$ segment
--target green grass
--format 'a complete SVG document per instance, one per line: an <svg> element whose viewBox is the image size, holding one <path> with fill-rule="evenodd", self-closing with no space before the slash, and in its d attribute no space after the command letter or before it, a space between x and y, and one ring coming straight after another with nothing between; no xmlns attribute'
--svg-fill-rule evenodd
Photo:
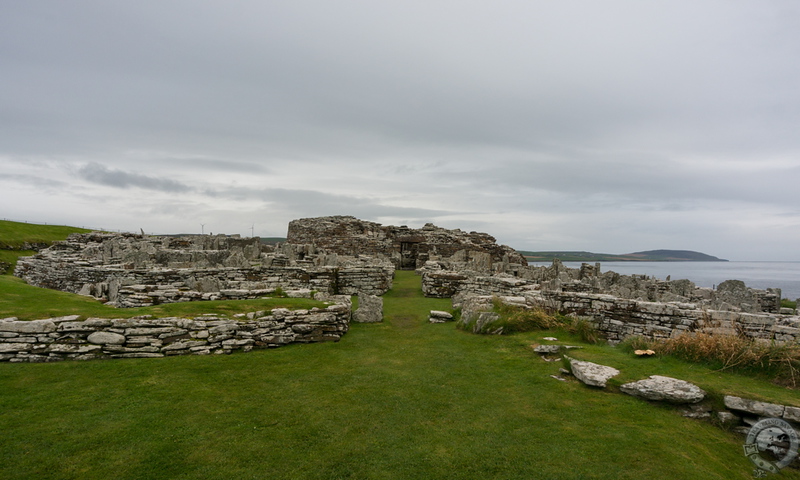
<svg viewBox="0 0 800 480"><path fill-rule="evenodd" d="M551 378L561 364L544 362L528 346L551 334L570 344L580 340L567 332L543 331L504 336L475 335L454 329L453 324L427 324L428 310L450 310L449 300L422 298L418 276L399 270L392 290L384 296L385 322L378 324L354 324L340 342L301 345L229 355L34 364L0 364L0 479L214 479L249 478L292 479L584 479L644 479L659 478L714 479L752 479L752 464L742 453L743 439L705 422L682 418L672 409L617 393L619 383L661 373L696 382L716 397L728 392L796 405L796 394L765 382L667 358L639 359L607 345L586 345L573 356L615 366L623 372L605 391L587 387L574 380L560 382ZM798 470L785 470L778 478L800 478Z"/></svg>
<svg viewBox="0 0 800 480"><path fill-rule="evenodd" d="M31 224L4 220L0 220L0 249L9 248L20 248L25 242L32 243L49 243L66 239L69 234L74 233L85 233L92 230L66 226L46 225Z"/></svg>
<svg viewBox="0 0 800 480"><path fill-rule="evenodd" d="M85 318L90 317L113 318L128 318L141 315L152 315L157 317L176 316L184 316L189 317L207 313L230 315L284 307L294 309L306 309L314 307L324 307L325 303L303 298L270 298L236 301L232 300L196 302L188 302L165 304L148 307L120 309L105 305L90 297L81 296L59 291L34 287L27 284L21 279L8 275L0 276L0 318L16 317L20 320L29 320L49 318L67 315L80 315Z"/></svg>

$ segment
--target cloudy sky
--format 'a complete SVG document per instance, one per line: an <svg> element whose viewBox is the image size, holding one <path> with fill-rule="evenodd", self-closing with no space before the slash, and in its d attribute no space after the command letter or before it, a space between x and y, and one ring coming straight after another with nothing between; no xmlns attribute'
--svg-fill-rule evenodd
<svg viewBox="0 0 800 480"><path fill-rule="evenodd" d="M479 1L183 0L0 0L0 218L152 233L230 233L284 236L290 219L328 215L351 215L385 224L419 227L426 223L491 233L502 243L524 250L585 250L615 254L662 248L695 250L733 260L800 260L800 3L795 0L562 0Z"/></svg>

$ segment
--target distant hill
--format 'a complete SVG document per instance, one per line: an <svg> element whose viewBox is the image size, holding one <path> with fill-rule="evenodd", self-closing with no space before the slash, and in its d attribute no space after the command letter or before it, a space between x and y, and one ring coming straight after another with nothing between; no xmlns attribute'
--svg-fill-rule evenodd
<svg viewBox="0 0 800 480"><path fill-rule="evenodd" d="M724 259L698 252L685 250L652 250L625 254L612 254L596 253L581 251L544 251L540 252L524 251L520 251L529 261L538 262L549 262L556 258L562 261L592 262L629 261L728 261Z"/></svg>

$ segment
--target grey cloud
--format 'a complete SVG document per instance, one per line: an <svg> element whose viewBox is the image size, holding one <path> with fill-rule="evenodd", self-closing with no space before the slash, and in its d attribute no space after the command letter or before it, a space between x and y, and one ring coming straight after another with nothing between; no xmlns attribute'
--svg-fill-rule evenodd
<svg viewBox="0 0 800 480"><path fill-rule="evenodd" d="M776 247L800 240L800 229L776 227L800 201L797 187L800 113L800 32L794 24L800 10L797 2L782 0L769 3L677 0L666 4L628 0L557 2L387 2L300 0L293 2L242 2L234 5L208 0L113 2L44 0L40 2L7 2L0 17L0 60L4 86L0 93L0 155L21 158L65 158L53 163L87 181L80 192L64 190L57 199L102 195L97 185L116 187L119 202L106 218L118 218L119 205L139 202L135 187L167 195L153 195L162 229L181 219L178 212L196 205L195 213L226 218L239 211L257 209L274 218L339 214L479 229L520 242L533 237L574 244L583 241L580 223L594 222L593 241L607 245L639 240L692 238L701 229L704 237L734 243L742 211L764 218L763 237ZM22 160L11 171L17 182L60 181L59 175ZM525 221L542 221L559 232L524 234ZM183 194L188 205L169 209L170 191ZM113 208L93 203L94 212ZM651 216L653 223L629 219ZM790 257L797 249L780 247Z"/></svg>
<svg viewBox="0 0 800 480"><path fill-rule="evenodd" d="M0 173L0 181L7 181L12 182L18 185L25 185L37 188L65 188L69 186L69 184L65 182L28 174L4 174Z"/></svg>
<svg viewBox="0 0 800 480"><path fill-rule="evenodd" d="M162 179L150 176L127 172L122 170L115 169L111 169L100 164L93 162L78 169L77 174L82 178L93 183L113 187L125 189L133 187L168 192L187 192L191 190L191 187L176 181L168 179Z"/></svg>
<svg viewBox="0 0 800 480"><path fill-rule="evenodd" d="M208 196L213 197L233 199L241 201L257 201L265 202L282 211L294 213L296 216L307 217L331 215L352 215L367 219L374 219L382 217L398 217L429 221L440 216L452 214L448 211L430 208L411 208L383 204L380 199L365 197L333 194L312 190L272 188L259 189L247 188L222 188L203 192Z"/></svg>

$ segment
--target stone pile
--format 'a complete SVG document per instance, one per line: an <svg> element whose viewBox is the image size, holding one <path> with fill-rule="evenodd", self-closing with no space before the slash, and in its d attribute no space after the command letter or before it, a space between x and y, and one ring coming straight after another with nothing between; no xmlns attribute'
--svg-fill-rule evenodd
<svg viewBox="0 0 800 480"><path fill-rule="evenodd" d="M255 312L243 318L232 319L214 315L205 315L192 318L154 318L147 316L124 319L90 318L81 321L77 315L31 321L19 321L13 318L0 320L0 361L17 362L47 362L71 359L80 360L111 358L153 358L174 355L198 354L220 354L299 343L337 341L348 331L351 311L349 296L336 297L337 303L325 307L306 310L292 310L277 308L267 312Z"/></svg>

